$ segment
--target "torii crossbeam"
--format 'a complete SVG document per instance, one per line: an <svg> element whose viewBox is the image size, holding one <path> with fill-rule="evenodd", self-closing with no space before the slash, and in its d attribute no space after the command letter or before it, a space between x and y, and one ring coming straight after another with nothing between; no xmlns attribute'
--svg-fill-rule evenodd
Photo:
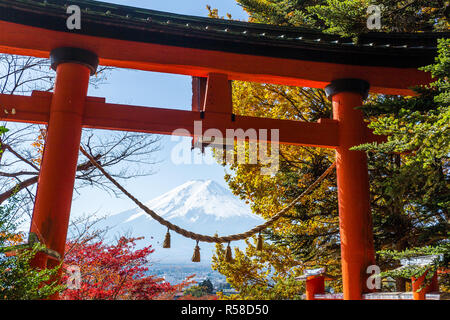
<svg viewBox="0 0 450 320"><path fill-rule="evenodd" d="M279 129L280 143L286 144L332 148L336 150L343 283L345 299L360 299L365 287L366 269L374 260L367 160L364 152L348 150L353 146L383 139L373 135L364 123L362 112L354 108L361 106L369 91L384 94L412 95L410 87L430 82L429 75L416 68L432 63L436 52L436 38L449 36L430 33L413 34L364 34L357 45L348 39L301 28L290 28L178 15L87 0L68 1L81 9L82 29L68 30L66 1L50 0L0 0L0 52L46 58L50 57L57 76L53 93L34 92L31 97L0 95L0 120L44 124L49 124L40 174L31 228L49 248L64 254L82 127L92 128L170 134L176 129L184 128L193 133L194 121L202 121L203 129L215 128L223 132L227 129ZM189 75L196 78L192 111L188 111L110 104L101 98L87 97L89 77L94 74L99 63L108 66ZM318 88L324 88L333 103L333 119L322 119L317 123L238 116L233 115L229 80L238 80ZM36 263L40 267L52 266L53 261L41 256Z"/></svg>

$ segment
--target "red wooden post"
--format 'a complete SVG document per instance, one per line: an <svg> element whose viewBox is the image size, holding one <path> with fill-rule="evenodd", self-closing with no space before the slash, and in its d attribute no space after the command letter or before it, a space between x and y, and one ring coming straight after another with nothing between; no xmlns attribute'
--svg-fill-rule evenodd
<svg viewBox="0 0 450 320"><path fill-rule="evenodd" d="M355 79L343 79L334 81L326 88L327 95L332 98L334 119L339 121L339 146L336 150L338 198L340 223L341 251L341 258L344 296L345 300L360 300L363 292L367 291L366 282L366 269L369 265L374 264L374 253L370 204L369 183L366 152L349 150L350 148L366 142L366 126L363 120L363 112L354 108L362 105L363 98L367 97L369 86L367 82Z"/></svg>
<svg viewBox="0 0 450 320"><path fill-rule="evenodd" d="M86 99L90 75L94 73L98 64L98 59L96 55L84 50L72 48L60 48L51 52L52 66L57 72L55 87L51 104L50 115L45 147L40 172L36 197L30 231L36 233L43 244L56 251L63 257L65 246L70 214L71 204L81 137L83 112ZM51 267L57 263L51 260L47 263L47 259L43 254L39 254L34 261L34 265L39 268Z"/></svg>
<svg viewBox="0 0 450 320"><path fill-rule="evenodd" d="M306 281L306 300L315 300L315 294L324 294L325 292L325 279L324 275L319 275L317 276L312 276L307 278Z"/></svg>
<svg viewBox="0 0 450 320"><path fill-rule="evenodd" d="M425 300L426 298L426 294L430 292L439 291L438 281L437 277L437 273L434 274L430 284L429 284L425 287L421 289L422 286L428 272L427 270L423 275L417 278L411 277L413 296L413 300Z"/></svg>
<svg viewBox="0 0 450 320"><path fill-rule="evenodd" d="M335 278L326 274L326 268L319 268L306 270L304 274L296 278L296 280L305 281L306 291L306 300L316 300L316 294L325 294L325 280L332 280Z"/></svg>
<svg viewBox="0 0 450 320"><path fill-rule="evenodd" d="M223 113L231 115L232 111L232 94L231 83L228 78L229 77L225 74L212 73L208 75L206 86L205 99L203 107L203 111L208 112L216 112Z"/></svg>

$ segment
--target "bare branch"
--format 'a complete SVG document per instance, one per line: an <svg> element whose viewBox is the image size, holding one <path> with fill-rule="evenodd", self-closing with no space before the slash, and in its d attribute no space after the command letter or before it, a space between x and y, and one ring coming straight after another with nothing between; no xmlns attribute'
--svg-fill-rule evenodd
<svg viewBox="0 0 450 320"><path fill-rule="evenodd" d="M159 148L159 136L139 133L117 132L106 132L101 130L83 129L82 145L99 162L110 171L115 178L126 179L153 174L152 167L158 162L152 157ZM1 137L0 145L4 151L0 156L0 204L13 195L20 198L24 208L33 203L34 199L35 187L40 169L39 162L42 156L42 150L36 143L43 126L14 124L11 130ZM34 90L49 91L53 90L55 74L51 69L49 60L30 57L0 54L0 93L30 94ZM117 192L107 180L93 168L92 164L84 159L80 159L77 168L75 192L79 193L80 189L87 186L93 186L117 195ZM91 77L90 86L97 87L106 81L106 73L114 68L100 66L95 77Z"/></svg>

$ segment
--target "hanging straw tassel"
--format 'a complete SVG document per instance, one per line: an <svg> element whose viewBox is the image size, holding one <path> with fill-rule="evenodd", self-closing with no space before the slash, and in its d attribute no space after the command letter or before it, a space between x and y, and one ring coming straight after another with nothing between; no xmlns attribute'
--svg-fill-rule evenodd
<svg viewBox="0 0 450 320"><path fill-rule="evenodd" d="M197 239L197 243L195 248L194 251L192 258L192 262L200 262L200 249L198 243L199 245L199 241Z"/></svg>
<svg viewBox="0 0 450 320"><path fill-rule="evenodd" d="M163 244L163 248L171 248L171 237L169 229L168 229L166 234L165 237Z"/></svg>
<svg viewBox="0 0 450 320"><path fill-rule="evenodd" d="M233 263L234 261L232 255L231 247L230 246L230 242L228 242L228 245L226 251L225 258L225 262L229 263Z"/></svg>
<svg viewBox="0 0 450 320"><path fill-rule="evenodd" d="M256 247L257 251L262 251L263 249L263 238L260 232L257 240L257 242Z"/></svg>

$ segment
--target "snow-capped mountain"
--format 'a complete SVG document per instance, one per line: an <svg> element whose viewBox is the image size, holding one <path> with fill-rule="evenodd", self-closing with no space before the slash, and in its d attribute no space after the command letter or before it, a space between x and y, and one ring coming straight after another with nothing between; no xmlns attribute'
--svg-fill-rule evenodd
<svg viewBox="0 0 450 320"><path fill-rule="evenodd" d="M211 180L195 180L187 182L156 198L145 203L146 206L170 222L190 231L213 236L216 232L220 236L244 232L261 223L262 219L252 213L248 205L219 184ZM163 249L162 244L167 229L154 220L138 207L131 209L111 216L101 223L102 227L107 226L111 228L108 235L112 237L120 233L139 237L144 236L145 240L139 241L140 246L151 244L156 251L151 256L154 262L167 263L190 263L195 244L194 240L185 238L171 231L171 249ZM200 243L202 263L209 264L215 244ZM243 246L243 241L232 243L232 246Z"/></svg>

